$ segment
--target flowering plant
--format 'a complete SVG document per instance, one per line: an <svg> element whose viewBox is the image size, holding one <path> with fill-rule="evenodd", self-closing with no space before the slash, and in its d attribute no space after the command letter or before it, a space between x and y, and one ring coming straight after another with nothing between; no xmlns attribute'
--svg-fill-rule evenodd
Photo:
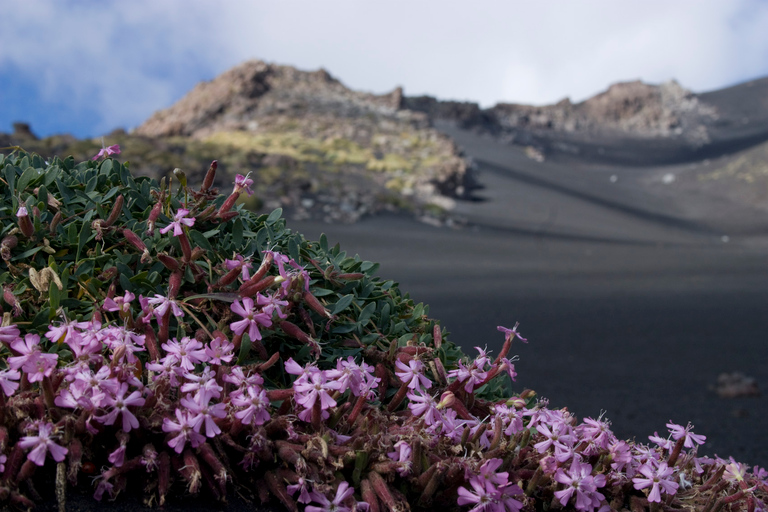
<svg viewBox="0 0 768 512"><path fill-rule="evenodd" d="M78 163L20 152L0 157L0 285L4 286L0 339L0 499L29 508L42 489L34 486L40 471L55 467L57 500L62 508L68 488L92 484L83 474L93 471L94 499L116 499L131 480L145 484L145 503L164 505L172 489L224 501L234 490L291 510L325 511L430 509L434 508L509 511L570 507L580 510L765 510L768 472L732 461L698 455L705 437L670 421L668 437L652 436L653 446L617 440L604 418L579 420L565 410L552 410L531 391L509 392L516 375L509 353L519 331L499 326L505 341L496 356L482 349L471 359L452 344L422 304L416 304L392 282L375 277L377 265L329 246L326 237L312 242L286 228L279 211L259 216L242 210L236 201L252 178L240 178L227 198L211 188L217 163L213 162L200 189L132 176L126 166L110 158Z"/></svg>

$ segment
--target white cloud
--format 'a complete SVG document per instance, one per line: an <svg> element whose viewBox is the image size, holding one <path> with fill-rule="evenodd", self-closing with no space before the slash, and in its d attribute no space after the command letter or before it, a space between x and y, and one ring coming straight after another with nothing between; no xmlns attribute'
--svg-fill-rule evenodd
<svg viewBox="0 0 768 512"><path fill-rule="evenodd" d="M597 93L615 81L641 79L657 83L673 78L693 90L707 90L768 73L768 4L754 0L681 0L670 2L660 0L553 2L540 3L480 0L471 4L454 0L427 2L338 0L277 2L178 0L142 0L108 3L43 0L19 0L4 7L3 28L0 32L0 68L10 63L36 79L42 98L100 111L104 120L91 133L102 133L116 126L135 126L157 109L171 104L195 84L252 57L312 70L323 66L350 87L382 93L402 84L408 94L429 94L444 98L478 101L487 106L496 102L549 103L568 96L577 101Z"/></svg>

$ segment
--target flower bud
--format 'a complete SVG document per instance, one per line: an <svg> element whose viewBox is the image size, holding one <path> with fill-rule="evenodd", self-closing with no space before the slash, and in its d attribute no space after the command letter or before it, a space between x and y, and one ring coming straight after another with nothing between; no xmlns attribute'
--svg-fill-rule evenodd
<svg viewBox="0 0 768 512"><path fill-rule="evenodd" d="M62 219L62 213L59 211L57 211L50 223L49 227L49 231L52 235L56 233L57 228Z"/></svg>
<svg viewBox="0 0 768 512"><path fill-rule="evenodd" d="M161 262L168 270L175 271L179 268L179 262L174 258L164 253L160 253L156 256Z"/></svg>
<svg viewBox="0 0 768 512"><path fill-rule="evenodd" d="M32 237L34 233L34 227L30 218L29 217L26 207L22 205L19 208L16 215L17 215L20 230L27 238Z"/></svg>
<svg viewBox="0 0 768 512"><path fill-rule="evenodd" d="M441 396L440 402L436 405L438 409L443 409L447 407L451 407L455 402L456 398L454 394L449 391L445 391Z"/></svg>
<svg viewBox="0 0 768 512"><path fill-rule="evenodd" d="M7 261L11 259L11 249L15 248L18 244L18 240L16 236L12 235L7 235L9 236L4 237L0 243L0 254L3 260Z"/></svg>
<svg viewBox="0 0 768 512"><path fill-rule="evenodd" d="M211 163L209 168L205 176L202 186L201 191L205 192L210 189L213 184L218 164L217 160L213 160Z"/></svg>
<svg viewBox="0 0 768 512"><path fill-rule="evenodd" d="M174 168L173 173L180 183L182 187L186 187L187 185L187 179L186 175L181 168Z"/></svg>
<svg viewBox="0 0 768 512"><path fill-rule="evenodd" d="M123 207L124 202L124 198L121 193L116 199L112 209L106 221L107 222L102 223L102 227L109 227L118 219Z"/></svg>

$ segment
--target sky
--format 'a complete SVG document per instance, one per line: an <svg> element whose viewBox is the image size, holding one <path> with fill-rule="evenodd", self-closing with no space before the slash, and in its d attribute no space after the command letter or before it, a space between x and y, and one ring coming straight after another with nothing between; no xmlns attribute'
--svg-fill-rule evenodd
<svg viewBox="0 0 768 512"><path fill-rule="evenodd" d="M252 0L87 0L0 0L0 132L10 132L13 121L27 121L38 136L67 132L79 137L97 137L117 128L135 128L157 110L171 106L201 80L209 80L235 65L254 58L307 70L323 68L350 88L382 94L402 85L407 95L431 95L443 99L474 101L486 107L499 102L537 104L554 103L566 97L578 102L606 89L612 83L637 79L656 84L673 79L697 93L768 75L768 0L574 0L568 1L458 0L296 0L280 2Z"/></svg>

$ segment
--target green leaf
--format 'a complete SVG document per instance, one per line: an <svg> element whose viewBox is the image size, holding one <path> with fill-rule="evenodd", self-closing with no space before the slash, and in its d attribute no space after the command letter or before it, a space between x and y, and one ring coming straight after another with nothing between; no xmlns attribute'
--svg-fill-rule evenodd
<svg viewBox="0 0 768 512"><path fill-rule="evenodd" d="M282 208L278 208L271 212L267 218L265 223L269 225L273 224L279 220L282 215Z"/></svg>
<svg viewBox="0 0 768 512"><path fill-rule="evenodd" d="M100 167L100 173L103 175L108 175L112 172L113 168L113 161L109 158L104 160Z"/></svg>
<svg viewBox="0 0 768 512"><path fill-rule="evenodd" d="M249 355L251 347L251 341L249 336L247 332L244 332L242 337L240 349L238 358L237 363L239 365L244 363L247 359Z"/></svg>
<svg viewBox="0 0 768 512"><path fill-rule="evenodd" d="M78 245L76 254L75 261L78 261L83 248L88 241L91 235L91 231L90 222L86 221L82 225L81 229L79 233L78 241Z"/></svg>
<svg viewBox="0 0 768 512"><path fill-rule="evenodd" d="M19 178L17 185L17 189L19 193L23 192L28 187L32 180L42 175L42 169L36 169L33 167L27 167Z"/></svg>
<svg viewBox="0 0 768 512"><path fill-rule="evenodd" d="M365 306L358 317L357 322L358 326L365 327L368 323L376 308L376 303L372 302Z"/></svg>
<svg viewBox="0 0 768 512"><path fill-rule="evenodd" d="M299 247L294 238L290 238L288 242L288 250L289 256L293 259L297 261L300 259L299 251Z"/></svg>
<svg viewBox="0 0 768 512"><path fill-rule="evenodd" d="M390 314L391 308L389 303L387 301L382 308L379 323L380 328L385 329L389 326L390 320Z"/></svg>
<svg viewBox="0 0 768 512"><path fill-rule="evenodd" d="M40 331L48 326L50 319L50 308L42 308L32 320L31 325L32 329Z"/></svg>
<svg viewBox="0 0 768 512"><path fill-rule="evenodd" d="M232 233L233 244L237 247L242 246L243 242L243 225L242 221L238 218L233 221L231 233Z"/></svg>
<svg viewBox="0 0 768 512"><path fill-rule="evenodd" d="M12 258L12 261L14 261L26 259L40 251L43 247L42 245L33 248L22 253Z"/></svg>
<svg viewBox="0 0 768 512"><path fill-rule="evenodd" d="M312 290L312 294L316 297L321 297L329 295L336 293L332 290L319 288L316 288Z"/></svg>
<svg viewBox="0 0 768 512"><path fill-rule="evenodd" d="M319 241L320 247L324 253L328 253L328 242L327 237L324 233L320 235Z"/></svg>
<svg viewBox="0 0 768 512"><path fill-rule="evenodd" d="M347 324L343 324L335 326L332 330L332 333L337 334L343 334L351 332L357 329L358 325L354 323L349 323Z"/></svg>
<svg viewBox="0 0 768 512"><path fill-rule="evenodd" d="M49 286L49 299L51 314L55 316L60 304L61 294L62 291L58 288L57 284L52 280ZM51 320L49 317L49 321Z"/></svg>
<svg viewBox="0 0 768 512"><path fill-rule="evenodd" d="M11 197L16 195L15 189L16 191L17 170L15 166L7 165L4 170L4 175L7 182Z"/></svg>
<svg viewBox="0 0 768 512"><path fill-rule="evenodd" d="M331 312L332 315L336 315L345 309L351 304L354 299L354 297L351 293L342 297L334 306Z"/></svg>
<svg viewBox="0 0 768 512"><path fill-rule="evenodd" d="M206 234L193 230L189 231L191 241L194 249L194 245L198 246L208 251L213 251L213 247L205 235Z"/></svg>

